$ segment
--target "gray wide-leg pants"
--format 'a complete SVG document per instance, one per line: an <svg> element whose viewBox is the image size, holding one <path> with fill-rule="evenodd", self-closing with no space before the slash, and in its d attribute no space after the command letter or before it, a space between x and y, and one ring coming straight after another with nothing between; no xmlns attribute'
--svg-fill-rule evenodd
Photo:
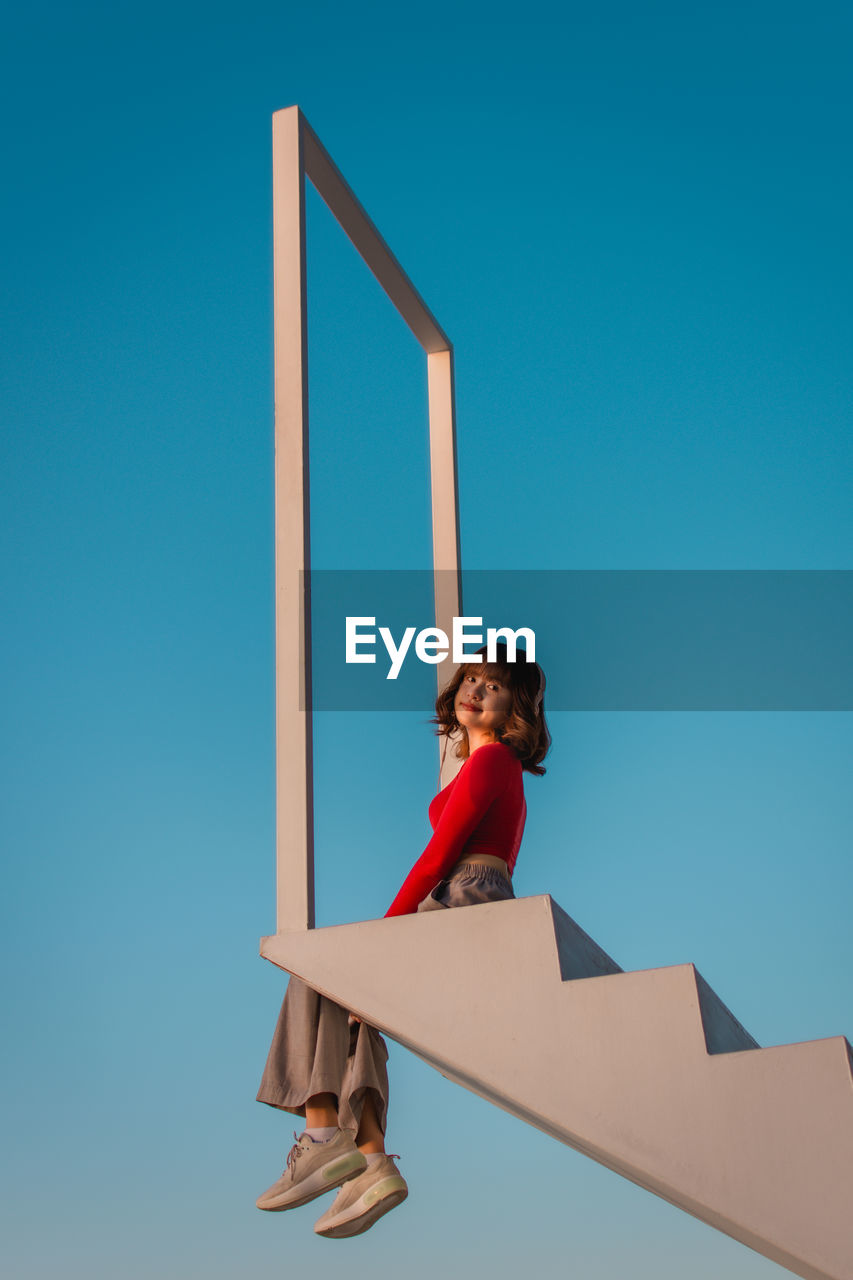
<svg viewBox="0 0 853 1280"><path fill-rule="evenodd" d="M367 1092L372 1091L374 1106L381 1131L385 1133L388 1101L387 1047L380 1033L362 1021L349 1027L348 1011L310 987L299 978L291 976L284 998L256 1100L301 1116L305 1116L305 1102L315 1095L328 1092L338 1097L339 1127L357 1133Z"/></svg>

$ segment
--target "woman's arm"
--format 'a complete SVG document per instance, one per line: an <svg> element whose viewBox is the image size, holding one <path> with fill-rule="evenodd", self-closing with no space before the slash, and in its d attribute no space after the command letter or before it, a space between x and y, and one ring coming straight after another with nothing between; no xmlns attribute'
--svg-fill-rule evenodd
<svg viewBox="0 0 853 1280"><path fill-rule="evenodd" d="M476 750L455 780L452 793L445 806L429 844L410 872L386 914L387 917L415 912L419 903L435 886L459 859L466 843L494 800L505 789L512 777L515 759L510 748L498 743L487 743Z"/></svg>

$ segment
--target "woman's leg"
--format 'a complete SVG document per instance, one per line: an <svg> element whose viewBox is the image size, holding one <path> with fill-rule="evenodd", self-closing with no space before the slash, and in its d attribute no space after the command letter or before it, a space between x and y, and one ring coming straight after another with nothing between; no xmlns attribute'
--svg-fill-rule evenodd
<svg viewBox="0 0 853 1280"><path fill-rule="evenodd" d="M306 1130L333 1127L338 1127L338 1115L337 1098L335 1094L328 1092L313 1095L306 1100L304 1108L306 1123Z"/></svg>
<svg viewBox="0 0 853 1280"><path fill-rule="evenodd" d="M372 1227L379 1219L407 1198L408 1187L392 1156L387 1155L385 1149L384 1126L387 1099L370 1085L348 1093L345 1083L342 1093L344 1104L350 1112L359 1116L356 1142L360 1156L367 1162L364 1170L340 1188L333 1203L314 1225L316 1234L329 1238L344 1238L360 1234ZM374 1061L384 1070L384 1044L374 1029L360 1024L359 1032ZM358 1047L350 1062L358 1056ZM376 1054L380 1044L383 1052Z"/></svg>
<svg viewBox="0 0 853 1280"><path fill-rule="evenodd" d="M377 1116L372 1094L367 1092L363 1105L360 1122L356 1138L356 1143L360 1151L365 1155L385 1152L385 1139Z"/></svg>
<svg viewBox="0 0 853 1280"><path fill-rule="evenodd" d="M384 1040L377 1030L364 1022L358 1021L351 1027L349 1053L339 1095L339 1125L355 1134L358 1146L362 1147L362 1138L375 1151L383 1150L384 1134L387 1124L389 1089L387 1066L388 1051Z"/></svg>
<svg viewBox="0 0 853 1280"><path fill-rule="evenodd" d="M306 1117L306 1131L295 1143L283 1174L256 1202L261 1209L284 1210L303 1204L337 1185L344 1184L332 1207L315 1226L318 1234L337 1237L361 1233L407 1196L407 1187L392 1159L385 1154L384 1137L388 1102L387 1047L377 1030L358 1020L350 1027L347 1011L292 977L282 1007L257 1099ZM315 1132L335 1126L333 1136Z"/></svg>
<svg viewBox="0 0 853 1280"><path fill-rule="evenodd" d="M283 1174L255 1201L259 1209L279 1211L297 1207L351 1179L366 1169L366 1159L354 1143L355 1129L343 1131L339 1124L338 1103L347 1069L350 1034L347 1011L295 978L291 978L282 1006L257 1098L270 1105L306 1117L306 1129L291 1148Z"/></svg>

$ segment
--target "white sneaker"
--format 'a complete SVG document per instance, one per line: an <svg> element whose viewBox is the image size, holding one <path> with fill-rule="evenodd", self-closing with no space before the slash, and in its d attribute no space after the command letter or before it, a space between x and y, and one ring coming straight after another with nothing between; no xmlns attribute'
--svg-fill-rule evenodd
<svg viewBox="0 0 853 1280"><path fill-rule="evenodd" d="M401 1203L407 1197L408 1189L391 1156L383 1155L381 1159L368 1164L365 1170L341 1187L333 1203L315 1224L314 1229L316 1233L328 1238L346 1238L367 1231L382 1216Z"/></svg>
<svg viewBox="0 0 853 1280"><path fill-rule="evenodd" d="M335 1136L326 1142L317 1142L305 1133L299 1137L290 1151L282 1176L257 1199L256 1204L259 1209L278 1211L297 1207L357 1176L366 1168L367 1162L348 1132L339 1130Z"/></svg>

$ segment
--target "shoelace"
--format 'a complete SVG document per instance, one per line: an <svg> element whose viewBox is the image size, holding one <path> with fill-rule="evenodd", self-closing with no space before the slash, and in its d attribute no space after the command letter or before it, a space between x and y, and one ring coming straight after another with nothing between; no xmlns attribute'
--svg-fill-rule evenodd
<svg viewBox="0 0 853 1280"><path fill-rule="evenodd" d="M301 1144L300 1139L295 1131L293 1131L293 1136L296 1141L288 1154L286 1161L286 1165L282 1175L283 1177L294 1164L300 1154L306 1149Z"/></svg>

